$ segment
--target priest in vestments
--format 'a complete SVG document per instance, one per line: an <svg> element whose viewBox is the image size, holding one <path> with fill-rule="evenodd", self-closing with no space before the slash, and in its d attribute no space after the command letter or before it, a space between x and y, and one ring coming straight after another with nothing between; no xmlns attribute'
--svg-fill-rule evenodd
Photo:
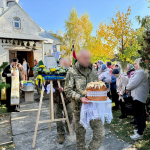
<svg viewBox="0 0 150 150"><path fill-rule="evenodd" d="M2 74L3 77L6 77L6 83L10 84L10 86L11 87L7 88L6 93L7 97L6 98L6 103L7 111L10 112L19 111L19 106L17 105L11 105L11 90L12 84L11 86L12 80L12 76L15 76L15 73L11 73L11 69L13 68L17 68L18 60L19 59L14 58L16 59L13 59L12 63L5 68ZM19 73L19 79L21 82L22 78L20 72ZM23 84L21 84L21 88L23 88ZM18 88L20 88L19 86Z"/></svg>

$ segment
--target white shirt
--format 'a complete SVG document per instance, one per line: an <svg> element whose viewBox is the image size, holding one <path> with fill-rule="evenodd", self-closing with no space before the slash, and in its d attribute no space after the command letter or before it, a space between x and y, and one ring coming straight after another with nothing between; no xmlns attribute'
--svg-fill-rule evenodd
<svg viewBox="0 0 150 150"><path fill-rule="evenodd" d="M28 73L30 70L29 68L27 71L27 62L24 62L26 63L22 63L24 64L22 65L24 70Z"/></svg>
<svg viewBox="0 0 150 150"><path fill-rule="evenodd" d="M23 63L23 68L27 73L27 63Z"/></svg>

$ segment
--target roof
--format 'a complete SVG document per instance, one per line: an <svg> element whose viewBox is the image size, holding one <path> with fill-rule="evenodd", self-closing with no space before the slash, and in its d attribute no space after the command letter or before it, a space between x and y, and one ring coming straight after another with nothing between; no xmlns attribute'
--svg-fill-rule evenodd
<svg viewBox="0 0 150 150"><path fill-rule="evenodd" d="M9 38L14 39L18 39L31 40L44 41L46 40L40 36L36 35L29 35L25 34L13 33L0 33L0 38L7 38L11 39Z"/></svg>
<svg viewBox="0 0 150 150"><path fill-rule="evenodd" d="M7 7L9 8L5 10L0 16L0 17L6 13L14 4L10 7Z"/></svg>
<svg viewBox="0 0 150 150"><path fill-rule="evenodd" d="M29 18L39 29L40 31L40 26L38 25L37 24L27 13L19 4L15 2L12 6L8 7L9 8L5 10L0 16L0 17L3 16L7 11L8 13L8 9L9 11L14 5L18 5L25 13Z"/></svg>
<svg viewBox="0 0 150 150"><path fill-rule="evenodd" d="M38 26L40 33L39 31L39 36L37 35L38 36L34 35L27 35L23 34L7 33L0 33L0 37L10 38L19 39L19 38L22 39L38 40L42 40L46 42L44 43L53 43L54 40L56 43L56 44L60 44L60 43L59 39L58 39L54 37L48 32L35 23L35 22L25 11L19 4L15 2L15 3L6 10L0 15L0 17L2 16L15 5L18 5L26 14L30 19L32 21L33 21L36 26Z"/></svg>
<svg viewBox="0 0 150 150"><path fill-rule="evenodd" d="M41 36L41 37L46 38L47 41L47 43L49 42L49 43L52 43L54 41L56 42L56 44L60 44L60 42L59 39L58 39L51 35L50 33L43 29L43 28L40 27L41 28L41 32L39 32L39 36ZM49 39L51 39L50 41ZM52 40L54 40L52 41Z"/></svg>

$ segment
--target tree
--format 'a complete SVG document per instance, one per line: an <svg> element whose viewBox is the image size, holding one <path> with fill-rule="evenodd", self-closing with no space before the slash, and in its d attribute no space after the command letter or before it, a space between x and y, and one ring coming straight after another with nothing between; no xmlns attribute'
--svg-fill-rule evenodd
<svg viewBox="0 0 150 150"><path fill-rule="evenodd" d="M4 81L2 81L1 75L0 75L0 90L3 89L5 87L6 89L10 87L10 84L7 84ZM3 62L3 64L0 66L0 74L2 70L4 70L5 68L8 65L8 62ZM1 70L2 69L2 70Z"/></svg>
<svg viewBox="0 0 150 150"><path fill-rule="evenodd" d="M71 50L72 44L73 39L75 42L75 50L78 51L82 48L87 47L87 44L89 40L91 37L91 35L93 28L92 22L89 20L89 16L85 11L85 14L82 14L79 18L77 12L75 8L74 7L71 11L67 20L65 20L65 28L66 30L65 37L67 45L70 47Z"/></svg>
<svg viewBox="0 0 150 150"><path fill-rule="evenodd" d="M112 56L110 53L116 53L118 56L118 58L121 63L123 70L128 62L133 63L133 60L139 55L137 51L139 48L140 50L141 43L137 41L137 37L140 36L143 31L143 30L141 27L140 29L135 31L133 30L131 21L129 18L129 17L131 13L131 9L130 6L125 14L120 12L121 11L117 11L116 16L115 18L111 18L111 21L108 25L107 23L103 24L101 23L98 30L97 31L98 36L103 40L103 44L106 44L110 52L109 51L109 55Z"/></svg>
<svg viewBox="0 0 150 150"><path fill-rule="evenodd" d="M140 16L136 16L136 20L138 21L142 28L143 26L146 31L149 30L150 26L150 16L146 16L142 18Z"/></svg>
<svg viewBox="0 0 150 150"><path fill-rule="evenodd" d="M64 35L60 29L59 32L55 33L52 32L54 31L50 31L50 35L51 33L55 38L59 39L60 43L61 43L60 50L60 51L65 50L66 52L65 56L70 56L71 52L70 48L67 44L67 42L65 34Z"/></svg>
<svg viewBox="0 0 150 150"><path fill-rule="evenodd" d="M63 49L66 51L66 56L69 56L73 54L71 54L72 42L74 39L75 43L75 50L78 51L82 48L88 47L86 46L89 44L87 44L91 38L91 35L93 28L92 22L90 21L89 16L86 12L79 17L78 16L77 12L75 8L73 8L70 12L69 16L67 20L65 20L65 29L66 31L63 35L62 31L60 31L56 33L50 32L53 36L59 39L61 43L60 50L64 50Z"/></svg>

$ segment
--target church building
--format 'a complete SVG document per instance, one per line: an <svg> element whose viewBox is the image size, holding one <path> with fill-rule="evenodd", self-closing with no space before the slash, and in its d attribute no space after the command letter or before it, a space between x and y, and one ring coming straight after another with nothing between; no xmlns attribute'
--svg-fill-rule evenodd
<svg viewBox="0 0 150 150"><path fill-rule="evenodd" d="M52 51L53 47L53 43L55 43L57 48L57 51L60 51L60 45L59 40L53 37L50 33L46 31L34 22L31 17L27 14L19 4L19 0L0 0L0 66L3 62L7 62L11 63L11 62L13 58L17 58L19 59L19 63L22 63L22 59L25 58L29 64L31 69L32 71L32 69L34 65L34 59L40 60L44 60L44 55L45 55L51 51ZM30 72L30 76L32 76L32 72L31 70Z"/></svg>

